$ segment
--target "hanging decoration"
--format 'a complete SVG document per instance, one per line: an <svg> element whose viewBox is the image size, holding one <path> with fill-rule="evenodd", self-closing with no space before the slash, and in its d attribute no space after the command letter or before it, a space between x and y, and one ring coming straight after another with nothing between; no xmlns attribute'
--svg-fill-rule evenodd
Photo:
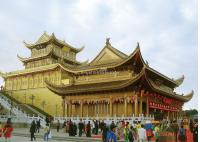
<svg viewBox="0 0 200 142"><path fill-rule="evenodd" d="M83 103L88 104L102 104L106 103L109 104L110 100L106 98L104 99L100 99L102 100L97 99L89 100L83 100Z"/></svg>
<svg viewBox="0 0 200 142"><path fill-rule="evenodd" d="M128 102L133 103L134 103L137 96L135 95L130 97L130 101Z"/></svg>
<svg viewBox="0 0 200 142"><path fill-rule="evenodd" d="M153 102L149 102L149 106L150 108L154 108L164 110L174 111L178 111L179 109L177 107L165 105L163 104L158 104Z"/></svg>
<svg viewBox="0 0 200 142"><path fill-rule="evenodd" d="M124 97L115 97L117 98L113 98L112 102L115 103L123 103L125 99Z"/></svg>

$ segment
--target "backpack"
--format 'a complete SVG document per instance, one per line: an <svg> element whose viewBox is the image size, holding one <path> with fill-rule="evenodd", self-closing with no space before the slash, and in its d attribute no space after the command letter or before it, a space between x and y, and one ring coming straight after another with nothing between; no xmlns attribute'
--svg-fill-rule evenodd
<svg viewBox="0 0 200 142"><path fill-rule="evenodd" d="M180 136L181 135L185 135L185 131L182 127L179 131Z"/></svg>
<svg viewBox="0 0 200 142"><path fill-rule="evenodd" d="M185 133L185 129L181 128L179 131L179 135L178 139L181 141L184 141L186 138Z"/></svg>

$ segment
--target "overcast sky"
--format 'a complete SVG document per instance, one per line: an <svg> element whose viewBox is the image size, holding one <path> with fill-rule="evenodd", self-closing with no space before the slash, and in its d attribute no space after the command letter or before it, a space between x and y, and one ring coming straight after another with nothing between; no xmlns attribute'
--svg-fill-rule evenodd
<svg viewBox="0 0 200 142"><path fill-rule="evenodd" d="M23 65L17 58L17 54L24 57L30 56L30 52L23 44L23 39L27 42L33 42L45 31L50 34L54 32L57 37L64 40L70 44L78 48L85 46L85 48L78 56L78 61L92 60L104 46L106 37L110 37L112 45L116 48L129 55L136 47L136 43L139 41L143 58L148 61L151 67L171 78L177 78L185 74L184 83L174 91L181 93L188 94L193 88L194 92L194 96L192 100L184 105L184 109L197 108L197 57L197 0L123 0L48 0L20 0L16 1L10 0L2 0L0 7L0 39L1 43L0 48L0 70L5 72L23 69Z"/></svg>

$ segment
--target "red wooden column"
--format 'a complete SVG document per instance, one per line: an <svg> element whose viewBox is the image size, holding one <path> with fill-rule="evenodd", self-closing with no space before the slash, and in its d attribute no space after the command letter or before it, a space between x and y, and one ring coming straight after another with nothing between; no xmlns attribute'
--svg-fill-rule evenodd
<svg viewBox="0 0 200 142"><path fill-rule="evenodd" d="M134 114L136 116L138 116L138 93L137 92L133 95L135 95L134 103L135 107Z"/></svg>
<svg viewBox="0 0 200 142"><path fill-rule="evenodd" d="M145 97L146 95L146 116L149 116L149 100L148 95L149 97L149 92L146 92Z"/></svg>
<svg viewBox="0 0 200 142"><path fill-rule="evenodd" d="M144 90L141 90L140 95L140 104L139 113L141 116L142 112L142 105L144 93Z"/></svg>

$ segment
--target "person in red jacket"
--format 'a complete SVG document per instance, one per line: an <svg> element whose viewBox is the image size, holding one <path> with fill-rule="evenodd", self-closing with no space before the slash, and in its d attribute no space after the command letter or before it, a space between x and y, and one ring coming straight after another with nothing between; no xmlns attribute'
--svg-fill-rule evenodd
<svg viewBox="0 0 200 142"><path fill-rule="evenodd" d="M3 129L4 136L6 140L6 142L9 142L12 134L13 129L12 125L11 120L12 119L8 118L7 122Z"/></svg>
<svg viewBox="0 0 200 142"><path fill-rule="evenodd" d="M0 123L0 141L2 141L3 132L3 128L1 122Z"/></svg>

